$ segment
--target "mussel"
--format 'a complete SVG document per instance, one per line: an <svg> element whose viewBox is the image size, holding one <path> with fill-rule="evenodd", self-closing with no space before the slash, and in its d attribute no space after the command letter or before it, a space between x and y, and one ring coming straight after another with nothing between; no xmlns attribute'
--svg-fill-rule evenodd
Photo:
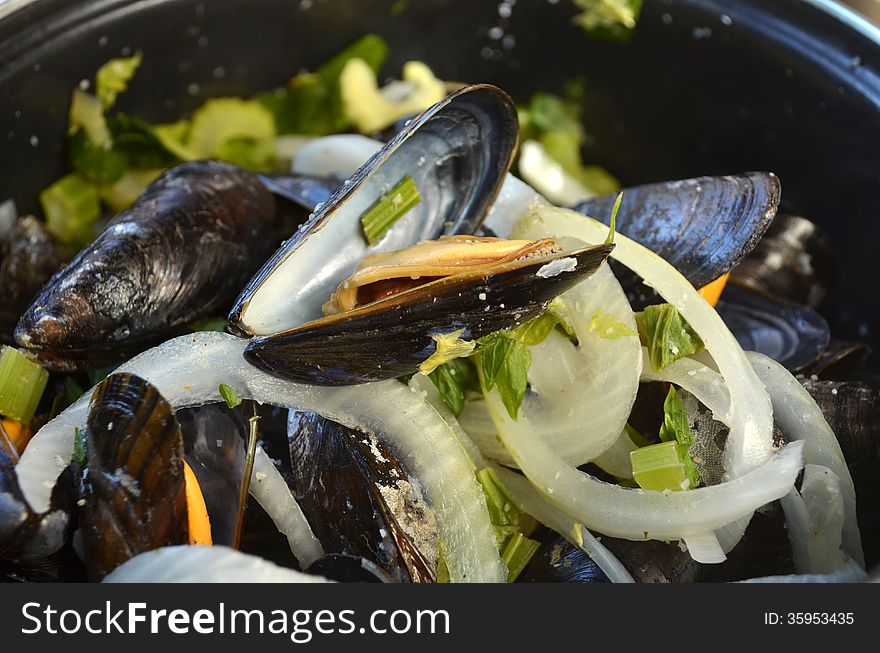
<svg viewBox="0 0 880 653"><path fill-rule="evenodd" d="M274 248L274 240L266 235L275 217L275 202L270 192L251 175L234 166L219 162L206 161L182 164L168 171L146 189L134 205L114 218L103 233L42 289L15 328L15 340L34 354L48 369L65 370L114 361L165 337L197 319L223 311L266 255Z"/></svg>
<svg viewBox="0 0 880 653"><path fill-rule="evenodd" d="M385 575L396 582L431 582L436 578L437 555L437 532L432 513L418 493L418 485L412 482L391 451L375 438L313 413L291 411L289 417L290 458L293 471L292 487L296 498L326 553L345 557L323 561L322 574L334 570L331 576L361 575L364 560L379 567Z"/></svg>
<svg viewBox="0 0 880 653"><path fill-rule="evenodd" d="M757 244L773 219L780 200L781 189L779 180L773 173L751 172L740 175L705 177L638 186L625 190L618 216L617 227L620 232L647 247L671 263L698 289L733 269ZM608 195L583 202L574 208L579 212L607 222L610 218L616 195Z"/></svg>
<svg viewBox="0 0 880 653"><path fill-rule="evenodd" d="M320 308L337 285L350 274L368 253L395 250L445 234L472 233L482 220L508 170L518 138L516 108L508 96L495 87L479 84L454 93L420 115L379 151L336 191L327 203L317 208L311 220L278 250L242 292L229 316L229 330L239 335L268 335L292 328L320 316ZM407 175L414 180L422 201L404 216L374 245L367 245L359 217L387 191Z"/></svg>
<svg viewBox="0 0 880 653"><path fill-rule="evenodd" d="M86 453L84 483L84 503L80 512L81 530L84 555L90 578L100 579L127 560L142 552L170 545L185 544L189 541L182 433L172 408L155 387L139 377L127 374L111 374L98 386L93 396L85 433Z"/></svg>
<svg viewBox="0 0 880 653"><path fill-rule="evenodd" d="M331 314L288 331L252 339L244 353L250 363L284 378L320 385L341 385L388 379L412 373L437 350L436 337L456 333L463 339L474 340L491 333L513 327L542 313L550 301L594 272L614 247L602 245L565 253L550 240L536 242L457 236L420 244L399 252L367 258L351 278L342 281L324 308Z"/></svg>
<svg viewBox="0 0 880 653"><path fill-rule="evenodd" d="M814 223L802 217L780 212L772 222L764 236L749 255L731 272L731 283L759 291L767 295L786 299L809 308L818 309L822 307L834 286L837 266L837 256L829 236Z"/></svg>
<svg viewBox="0 0 880 653"><path fill-rule="evenodd" d="M528 563L518 578L516 582L531 583L555 582L574 583L605 583L609 582L607 577L593 560L581 549L573 545L560 536L556 535L544 542Z"/></svg>
<svg viewBox="0 0 880 653"><path fill-rule="evenodd" d="M32 216L26 216L19 219L6 239L0 246L0 326L6 339L24 311L50 277L59 270L70 257L65 248L56 242L43 223Z"/></svg>
<svg viewBox="0 0 880 653"><path fill-rule="evenodd" d="M795 303L732 285L725 289L716 309L744 349L763 353L793 370L798 370L816 361L826 349L830 340L830 328L822 316L812 309Z"/></svg>

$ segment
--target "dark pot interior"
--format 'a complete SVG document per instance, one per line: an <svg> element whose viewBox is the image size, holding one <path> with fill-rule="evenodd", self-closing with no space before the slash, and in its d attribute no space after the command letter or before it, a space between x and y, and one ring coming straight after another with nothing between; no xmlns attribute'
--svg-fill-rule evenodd
<svg viewBox="0 0 880 653"><path fill-rule="evenodd" d="M592 138L588 158L607 167L627 184L746 170L771 170L780 176L787 203L829 230L842 255L840 280L827 315L835 336L880 347L880 295L873 286L880 233L880 165L880 32L844 16L826 0L648 0L636 33L628 45L592 41L571 24L572 3L519 0L506 20L500 17L499 2L452 0L410 0L404 12L391 16L392 0L97 0L89 2L8 0L0 9L0 112L4 154L0 159L0 198L14 197L22 211L37 211L37 192L65 171L62 147L70 89L112 56L142 49L145 62L118 108L155 120L172 120L212 96L247 94L283 84L296 70L315 66L367 31L382 34L392 45L387 75L397 74L404 60L425 59L442 79L494 82L521 99L536 90L561 91L565 81L582 76L586 82L585 123ZM493 39L497 25L515 42Z"/></svg>

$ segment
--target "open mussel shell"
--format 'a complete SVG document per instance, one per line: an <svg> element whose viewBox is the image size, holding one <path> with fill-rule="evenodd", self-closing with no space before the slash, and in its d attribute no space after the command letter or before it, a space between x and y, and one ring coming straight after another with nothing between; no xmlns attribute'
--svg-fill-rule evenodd
<svg viewBox="0 0 880 653"><path fill-rule="evenodd" d="M431 240L445 234L474 233L494 199L509 168L517 140L518 126L515 105L504 92L492 86L475 84L452 94L420 115L370 159L323 206L317 207L312 219L277 251L240 295L229 317L229 330L239 335L267 335L296 327L320 316L320 309L338 283L351 274L359 262L371 252L398 250L423 240ZM402 218L372 247L366 243L360 218L365 211L406 175L413 179L422 200Z"/></svg>
<svg viewBox="0 0 880 653"><path fill-rule="evenodd" d="M730 330L744 349L763 353L792 370L798 370L816 361L828 346L830 339L830 330L826 321L814 310L791 302L732 286L726 289L716 308Z"/></svg>
<svg viewBox="0 0 880 653"><path fill-rule="evenodd" d="M15 341L30 351L50 370L67 370L113 362L170 335L194 321L224 312L257 266L274 248L274 239L265 235L275 220L275 201L271 193L250 174L228 163L201 161L177 165L151 184L130 208L116 216L98 237L47 283L21 318L15 330Z"/></svg>
<svg viewBox="0 0 880 653"><path fill-rule="evenodd" d="M763 172L752 172L739 175L705 177L644 185L625 190L617 221L617 230L655 252L674 266L697 288L704 286L732 269L754 248L772 221L780 200L781 186L776 175ZM583 202L574 208L579 212L608 224L617 195L608 195Z"/></svg>
<svg viewBox="0 0 880 653"><path fill-rule="evenodd" d="M405 471L391 451L375 438L311 412L290 411L288 422L288 433L293 476L291 485L296 498L325 552L346 557L325 561L329 577L354 574L361 581L361 561L369 562L382 570L382 574L395 582L433 582L436 576L437 532L433 515L418 496Z"/></svg>
<svg viewBox="0 0 880 653"><path fill-rule="evenodd" d="M817 309L821 307L830 293L836 277L837 257L829 236L814 223L802 217L780 212L770 225L766 233L750 254L731 273L731 283L759 291L770 296L784 298L810 308Z"/></svg>
<svg viewBox="0 0 880 653"><path fill-rule="evenodd" d="M99 385L93 394L86 430L86 462L84 482L85 502L79 514L86 565L91 578L100 579L127 560L142 552L165 546L188 543L188 529L183 456L183 436L171 406L152 385L137 376L126 374L111 374Z"/></svg>
<svg viewBox="0 0 880 653"><path fill-rule="evenodd" d="M330 178L305 175L268 173L256 176L260 182L272 193L287 200L308 211L314 211L316 206L326 203L341 184L340 181Z"/></svg>
<svg viewBox="0 0 880 653"><path fill-rule="evenodd" d="M437 349L433 336L461 331L461 339L473 340L501 330L509 329L540 314L550 301L593 273L613 249L613 245L601 245L546 257L525 259L489 268L446 277L346 312L322 318L286 332L252 339L245 350L245 358L254 365L283 378L318 385L347 385L394 378L414 372Z"/></svg>

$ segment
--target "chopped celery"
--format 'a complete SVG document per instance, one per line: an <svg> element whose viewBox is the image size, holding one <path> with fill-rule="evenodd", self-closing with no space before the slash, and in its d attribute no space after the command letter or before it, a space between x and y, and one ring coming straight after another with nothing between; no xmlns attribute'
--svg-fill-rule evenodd
<svg viewBox="0 0 880 653"><path fill-rule="evenodd" d="M435 76L427 65L419 61L410 61L405 64L402 73L403 83L394 83L385 89L379 89L376 74L363 59L352 59L346 65L340 77L340 94L346 116L357 128L361 133L370 134L388 127L397 120L423 111L442 99L446 94L445 84ZM408 92L402 97L390 99L399 89L404 89Z"/></svg>
<svg viewBox="0 0 880 653"><path fill-rule="evenodd" d="M521 533L517 532L508 539L501 553L501 557L505 562L508 568L508 573L507 582L511 583L515 581L540 546L540 543L526 537Z"/></svg>
<svg viewBox="0 0 880 653"><path fill-rule="evenodd" d="M664 420L659 433L660 439L664 442L676 442L679 447L679 452L692 488L697 486L699 482L699 474L688 452L694 440L683 403L675 389L671 386L664 404Z"/></svg>
<svg viewBox="0 0 880 653"><path fill-rule="evenodd" d="M141 170L137 169L129 169L117 180L110 184L105 184L100 187L100 197L112 211L119 212L129 207L152 181L162 174L162 170L156 169Z"/></svg>
<svg viewBox="0 0 880 653"><path fill-rule="evenodd" d="M613 40L626 40L635 26L643 4L643 0L574 0L574 4L580 11L573 19L574 23L584 29L587 34L591 36Z"/></svg>
<svg viewBox="0 0 880 653"><path fill-rule="evenodd" d="M82 247L94 239L93 226L100 216L99 188L77 173L70 173L43 190L39 197L45 215L48 230L62 242L73 247Z"/></svg>
<svg viewBox="0 0 880 653"><path fill-rule="evenodd" d="M271 112L258 102L229 97L209 100L196 111L192 119L185 147L188 152L200 158L223 158L256 170L265 170L274 159L275 122Z"/></svg>
<svg viewBox="0 0 880 653"><path fill-rule="evenodd" d="M200 157L199 153L189 148L187 142L190 130L190 122L186 120L181 120L176 122L156 125L153 128L153 133L165 149L173 155L184 161L189 161L196 160Z"/></svg>
<svg viewBox="0 0 880 653"><path fill-rule="evenodd" d="M127 159L123 152L116 148L109 148L99 147L94 144L83 130L78 130L67 138L69 160L72 168L90 180L100 184L113 183L120 179L124 174L128 165Z"/></svg>
<svg viewBox="0 0 880 653"><path fill-rule="evenodd" d="M19 351L11 347L3 346L0 352L0 414L26 425L33 416L47 384L49 375L40 365L32 361Z"/></svg>
<svg viewBox="0 0 880 653"><path fill-rule="evenodd" d="M138 51L133 57L111 59L96 72L96 93L102 104L104 109L110 109L114 105L118 95L126 90L129 82L134 75L142 60L142 54Z"/></svg>
<svg viewBox="0 0 880 653"><path fill-rule="evenodd" d="M361 221L367 241L371 245L379 241L394 224L421 201L418 189L414 181L410 176L406 175L364 212L361 217Z"/></svg>
<svg viewBox="0 0 880 653"><path fill-rule="evenodd" d="M642 489L662 491L667 490L678 491L690 488L691 483L677 442L662 442L637 449L630 454L633 471L633 477Z"/></svg>
<svg viewBox="0 0 880 653"><path fill-rule="evenodd" d="M97 148L109 148L112 143L111 134L105 118L103 105L97 97L77 89L72 92L71 102L68 119L69 123L69 133L74 133L82 128L90 142Z"/></svg>

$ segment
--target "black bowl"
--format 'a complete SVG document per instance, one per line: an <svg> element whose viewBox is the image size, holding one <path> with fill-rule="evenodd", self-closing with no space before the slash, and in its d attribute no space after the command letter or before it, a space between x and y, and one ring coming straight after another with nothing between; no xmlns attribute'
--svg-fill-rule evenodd
<svg viewBox="0 0 880 653"><path fill-rule="evenodd" d="M14 197L22 211L36 211L38 191L65 172L63 146L70 90L111 57L142 50L145 62L118 108L154 120L173 120L211 96L248 94L283 84L297 69L314 67L365 32L378 32L392 44L387 74L396 74L407 59L425 59L442 78L496 83L521 99L536 90L561 91L567 79L585 79L584 113L591 161L603 164L628 184L718 173L768 169L781 177L786 202L828 230L843 256L840 280L827 315L835 337L863 341L880 350L880 294L874 284L880 226L880 31L830 0L646 0L640 23L628 45L590 40L571 21L573 3L524 0L514 4L467 0L410 0L402 13L391 12L393 0L99 0L7 0L0 4L0 116L3 144L0 160L0 199ZM511 9L509 18L501 18L500 4Z"/></svg>

